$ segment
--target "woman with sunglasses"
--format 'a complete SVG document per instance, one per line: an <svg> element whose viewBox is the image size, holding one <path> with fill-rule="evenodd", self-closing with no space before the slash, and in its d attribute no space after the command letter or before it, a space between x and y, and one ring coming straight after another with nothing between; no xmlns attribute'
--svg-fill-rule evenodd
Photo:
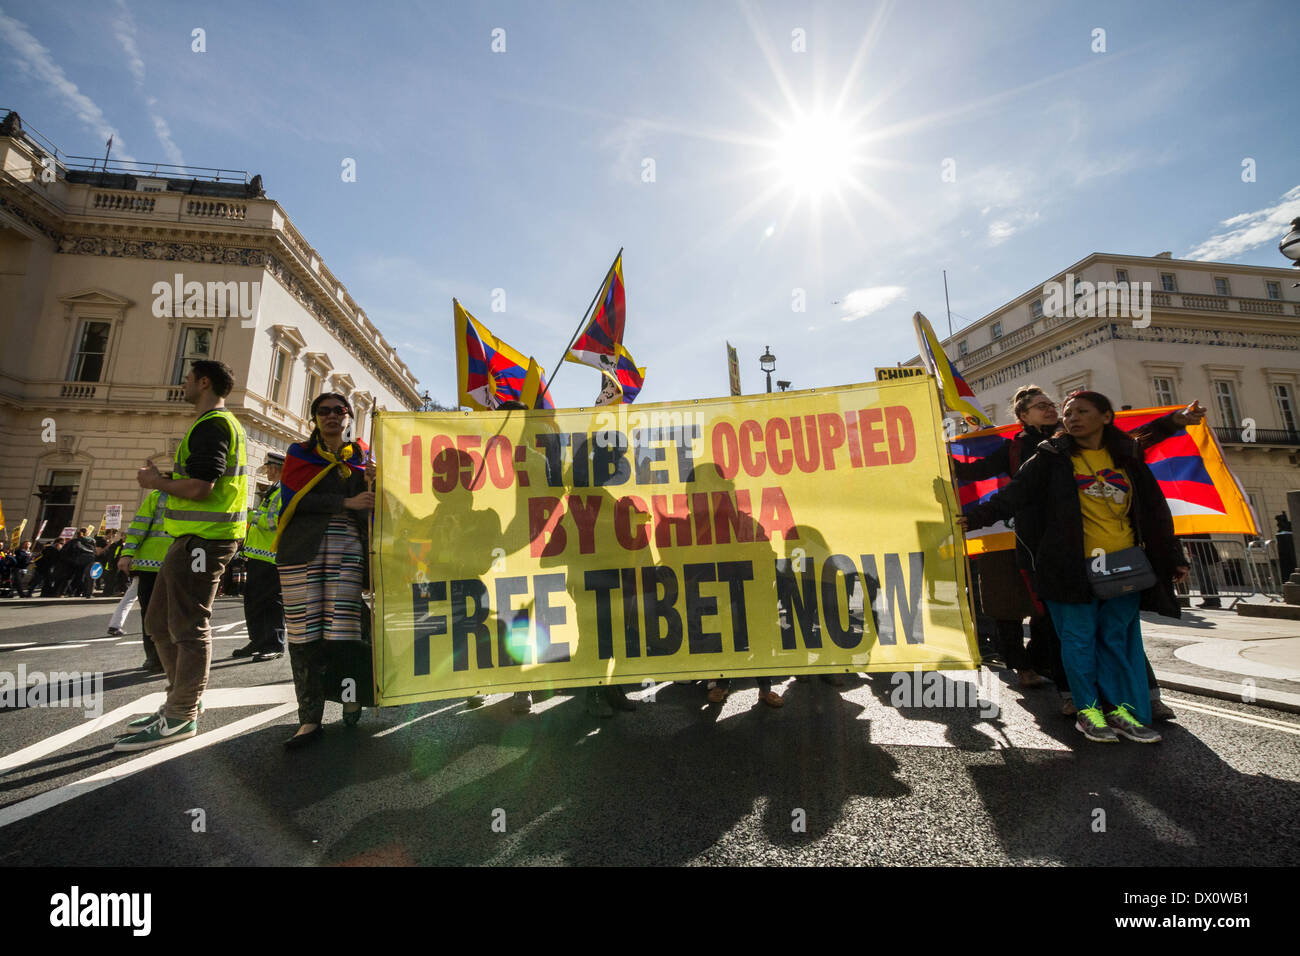
<svg viewBox="0 0 1300 956"><path fill-rule="evenodd" d="M289 650L299 708L300 729L284 746L293 750L320 739L325 699L342 701L344 726L356 726L363 705L373 704L369 612L361 597L368 575L368 539L375 494L367 488L374 475L373 464L364 442L350 437L352 410L346 398L336 393L323 393L311 403L313 432L307 441L289 446L281 478L281 501L276 556L281 581Z"/></svg>
<svg viewBox="0 0 1300 956"><path fill-rule="evenodd" d="M1157 743L1162 737L1148 726L1152 719L1139 617L1141 607L1176 619L1181 613L1171 585L1187 575L1188 565L1175 535L1169 507L1136 442L1114 425L1112 403L1101 393L1080 390L1067 397L1063 418L1067 434L1042 443L1012 481L987 502L972 506L962 523L973 530L1018 515L1017 532L1031 556L1034 589L1047 606L1060 639L1064 670L1078 710L1076 728L1093 742L1115 742L1121 736L1140 743ZM1154 572L1155 583L1139 593L1098 599L1088 572L1111 554L1140 547Z"/></svg>

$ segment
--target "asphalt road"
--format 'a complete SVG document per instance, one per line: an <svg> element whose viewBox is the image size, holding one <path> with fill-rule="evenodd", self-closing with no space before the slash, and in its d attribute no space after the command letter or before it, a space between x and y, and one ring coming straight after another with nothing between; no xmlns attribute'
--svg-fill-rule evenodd
<svg viewBox="0 0 1300 956"><path fill-rule="evenodd" d="M131 613L126 639L106 638L109 605L0 610L0 673L103 672L102 718L88 717L83 707L9 707L0 712L0 857L2 865L623 864L789 864L1296 865L1300 851L1300 720L1296 715L1177 693L1166 695L1180 715L1159 746L1087 744L1060 713L1052 688L1018 694L995 672L983 671L984 697L1001 705L996 717L985 707L894 707L891 674L857 680L841 691L817 681L787 683L785 709L760 706L753 681L743 681L723 706L708 706L700 686L664 684L634 712L603 720L585 715L580 698L563 691L517 718L501 694L476 711L452 700L367 712L359 728L343 729L337 704L326 705L327 735L318 746L290 754L280 744L297 726L288 659L258 664L228 659L245 640L239 600L218 603L212 675L197 738L142 753L114 754L110 746L127 718L156 710L164 681L142 675L138 612Z"/></svg>

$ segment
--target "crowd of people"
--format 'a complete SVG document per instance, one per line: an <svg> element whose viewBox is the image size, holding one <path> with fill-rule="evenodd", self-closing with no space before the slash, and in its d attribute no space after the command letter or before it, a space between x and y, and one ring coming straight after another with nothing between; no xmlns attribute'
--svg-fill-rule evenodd
<svg viewBox="0 0 1300 956"><path fill-rule="evenodd" d="M180 443L169 478L147 463L136 478L147 494L124 536L95 537L90 526L33 554L29 542L0 557L1 582L15 582L20 594L94 593L90 569L97 561L131 583L108 629L116 636L133 601L141 602L146 670L167 675L167 698L158 712L132 721L114 749L134 751L195 736L211 661L210 616L221 581L237 558L246 565L244 596L249 641L231 656L261 661L279 659L288 648L298 706L299 728L284 744L295 751L321 739L325 700L342 703L344 726L354 726L373 697L370 613L362 597L369 580L369 543L375 471L370 451L352 432L352 408L344 395L324 392L311 402L312 435L265 463L269 487L251 510L244 429L223 404L233 385L232 371L220 361L195 361L183 389L199 414ZM959 524L970 531L1006 520L1015 532L1016 548L972 559L971 590L976 607L995 622L996 650L1025 689L1054 683L1078 731L1092 742L1159 742L1153 721L1171 718L1142 647L1140 610L1179 617L1173 586L1190 572L1164 496L1143 457L1143 449L1204 418L1198 402L1127 434L1115 426L1112 403L1097 391L1074 391L1059 409L1041 388L1029 384L1016 392L1011 409L1021 430L985 459L953 463L958 479L979 480L1003 473L1013 477L997 494L967 509ZM587 711L602 718L635 706L618 686L586 689ZM759 700L772 708L783 704L770 678L759 678ZM720 704L730 694L729 681L717 680L706 687L707 701ZM520 692L511 703L516 713L528 713L533 698ZM825 675L839 687L843 677Z"/></svg>
<svg viewBox="0 0 1300 956"><path fill-rule="evenodd" d="M106 596L116 595L119 582L107 569L122 546L122 539L113 528L97 535L94 525L76 529L74 537L56 539L50 542L33 546L33 541L24 540L16 547L0 544L0 595L28 598L38 595L42 597L73 597L90 598L98 592ZM104 573L96 574L96 565Z"/></svg>

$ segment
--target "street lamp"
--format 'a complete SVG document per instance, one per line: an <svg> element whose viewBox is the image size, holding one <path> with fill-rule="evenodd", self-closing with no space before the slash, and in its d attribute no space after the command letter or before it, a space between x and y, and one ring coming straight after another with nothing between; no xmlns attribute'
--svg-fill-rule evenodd
<svg viewBox="0 0 1300 956"><path fill-rule="evenodd" d="M1283 255L1292 260L1295 267L1300 268L1300 216L1291 221L1292 230L1279 241L1279 250ZM1294 287L1300 286L1298 282Z"/></svg>
<svg viewBox="0 0 1300 956"><path fill-rule="evenodd" d="M775 369L775 357L770 350L770 346L765 346L765 352L760 358L760 365L761 369L766 375L766 392L772 393L772 373Z"/></svg>
<svg viewBox="0 0 1300 956"><path fill-rule="evenodd" d="M778 388L784 393L791 385L791 381L787 380L778 380L777 383Z"/></svg>

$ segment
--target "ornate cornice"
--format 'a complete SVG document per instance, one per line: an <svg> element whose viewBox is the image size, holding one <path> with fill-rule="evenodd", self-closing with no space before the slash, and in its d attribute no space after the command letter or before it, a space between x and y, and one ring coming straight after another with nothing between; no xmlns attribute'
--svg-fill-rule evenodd
<svg viewBox="0 0 1300 956"><path fill-rule="evenodd" d="M392 375L365 351L326 305L320 301L281 259L264 249L223 244L124 238L118 236L66 235L56 236L56 251L62 254L144 259L153 261L188 262L246 266L262 268L280 283L353 357L359 361L401 402L405 392Z"/></svg>
<svg viewBox="0 0 1300 956"><path fill-rule="evenodd" d="M0 210L18 220L30 228L38 232L57 243L62 237L62 233L54 229L41 217L29 210L22 204L11 201L6 190L0 193Z"/></svg>
<svg viewBox="0 0 1300 956"><path fill-rule="evenodd" d="M1129 322L1096 326L999 369L981 376L970 382L973 389L979 393L1022 378L1032 372L1113 340L1126 340L1170 344L1183 344L1230 348L1247 348L1277 351L1300 351L1300 335L1240 330L1153 326L1138 329Z"/></svg>

